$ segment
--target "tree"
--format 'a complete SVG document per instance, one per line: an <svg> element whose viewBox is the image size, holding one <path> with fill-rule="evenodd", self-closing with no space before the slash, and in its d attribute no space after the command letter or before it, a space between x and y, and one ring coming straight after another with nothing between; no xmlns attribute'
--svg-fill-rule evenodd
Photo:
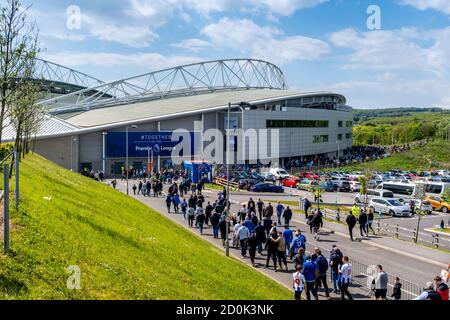
<svg viewBox="0 0 450 320"><path fill-rule="evenodd" d="M19 96L14 92L18 89L18 85L23 84L22 80L30 63L30 59L34 59L39 51L37 44L38 32L35 23L28 23L26 13L29 7L23 8L19 0L6 0L4 5L0 9L0 142L2 138L4 128L8 123L5 124L11 106L15 103L14 100ZM32 81L30 76L26 81Z"/></svg>

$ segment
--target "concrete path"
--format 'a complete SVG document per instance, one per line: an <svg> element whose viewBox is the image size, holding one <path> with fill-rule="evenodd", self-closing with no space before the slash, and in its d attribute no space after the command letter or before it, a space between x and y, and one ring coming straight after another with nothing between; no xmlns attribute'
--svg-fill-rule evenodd
<svg viewBox="0 0 450 320"><path fill-rule="evenodd" d="M156 199L152 197L144 197L141 195L134 196L130 187L130 196L138 200L156 210L176 223L191 231L222 250L223 248L221 240L212 238L212 230L209 226L205 229L203 235L200 235L198 230L193 228L189 228L188 224L181 214L169 214L168 215L164 197ZM272 262L270 269L265 269L266 255L259 256L257 253L256 260L256 270L278 282L290 290L292 290L292 283L291 276L293 272L293 265L289 262L289 272L284 271L274 272ZM352 284L350 290L355 300L365 300L369 299L369 291L367 287L356 284ZM230 247L230 255L234 258L246 264L252 268L249 258L241 259L240 250ZM206 201L210 201L213 202L215 198L215 193L207 190L204 194ZM126 186L124 182L118 181L117 189L122 192L126 193ZM323 290L319 289L319 299L326 299ZM331 300L340 300L340 296L335 294L331 293ZM314 245L310 243L307 247L308 251L313 250ZM293 228L297 228L299 225L293 223ZM327 256L329 251L329 249L323 253ZM169 186L165 185L165 190Z"/></svg>

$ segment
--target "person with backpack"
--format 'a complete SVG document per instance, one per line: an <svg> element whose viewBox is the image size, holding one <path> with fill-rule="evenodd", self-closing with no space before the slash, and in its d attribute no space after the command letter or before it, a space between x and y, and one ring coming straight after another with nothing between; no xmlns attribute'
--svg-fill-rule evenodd
<svg viewBox="0 0 450 320"><path fill-rule="evenodd" d="M305 278L306 288L306 292L307 300L311 300L311 292L315 299L316 300L318 300L318 296L316 290L315 291L316 276L317 264L313 261L312 260L312 256L308 255L304 264L303 263L303 267L302 274L303 274Z"/></svg>
<svg viewBox="0 0 450 320"><path fill-rule="evenodd" d="M327 299L329 299L330 298L328 285L327 282L327 271L329 267L329 263L327 259L323 256L321 250L316 248L315 252L317 256L315 262L317 265L318 274L316 278L315 290L317 292L320 285L323 285Z"/></svg>
<svg viewBox="0 0 450 320"><path fill-rule="evenodd" d="M351 210L349 213L349 214L346 219L346 224L347 222L350 237L351 241L354 241L353 234L353 230L357 222L357 220L355 216L353 214Z"/></svg>
<svg viewBox="0 0 450 320"><path fill-rule="evenodd" d="M303 293L306 284L305 277L302 273L302 265L297 265L296 267L296 271L293 275L293 280L294 298L297 302L301 300L302 291Z"/></svg>

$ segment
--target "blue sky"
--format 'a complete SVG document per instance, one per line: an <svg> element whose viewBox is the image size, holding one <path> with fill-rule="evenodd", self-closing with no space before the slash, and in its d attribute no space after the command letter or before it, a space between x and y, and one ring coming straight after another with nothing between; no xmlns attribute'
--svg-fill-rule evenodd
<svg viewBox="0 0 450 320"><path fill-rule="evenodd" d="M69 1L23 0L24 4L33 4L28 14L39 25L43 58L77 69L106 81L115 80L164 68L204 60L238 57L262 58L279 65L285 74L291 89L303 91L327 90L345 94L350 105L357 108L415 106L424 107L435 106L450 108L450 0L191 0L73 0ZM369 30L367 9L371 4L380 7L381 30ZM72 15L75 11L67 10L74 5L80 9L80 15Z"/></svg>

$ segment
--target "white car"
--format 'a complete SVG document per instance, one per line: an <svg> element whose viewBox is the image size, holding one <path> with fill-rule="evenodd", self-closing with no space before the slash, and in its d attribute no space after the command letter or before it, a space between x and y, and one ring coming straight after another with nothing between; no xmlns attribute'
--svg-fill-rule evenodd
<svg viewBox="0 0 450 320"><path fill-rule="evenodd" d="M424 212L427 214L432 214L433 210L433 206L432 205L429 201L425 200L417 199L413 199L415 206L416 210L419 210Z"/></svg>
<svg viewBox="0 0 450 320"><path fill-rule="evenodd" d="M282 168L271 168L270 171L270 173L274 175L277 179L281 179L279 178L285 179L290 177L289 173L284 169Z"/></svg>
<svg viewBox="0 0 450 320"><path fill-rule="evenodd" d="M357 192L361 191L361 183L357 181L350 181L350 188L352 192Z"/></svg>
<svg viewBox="0 0 450 320"><path fill-rule="evenodd" d="M410 217L412 214L408 205L403 204L396 199L374 198L370 200L369 207L377 213L380 212L383 214L387 214L393 217L397 216Z"/></svg>

